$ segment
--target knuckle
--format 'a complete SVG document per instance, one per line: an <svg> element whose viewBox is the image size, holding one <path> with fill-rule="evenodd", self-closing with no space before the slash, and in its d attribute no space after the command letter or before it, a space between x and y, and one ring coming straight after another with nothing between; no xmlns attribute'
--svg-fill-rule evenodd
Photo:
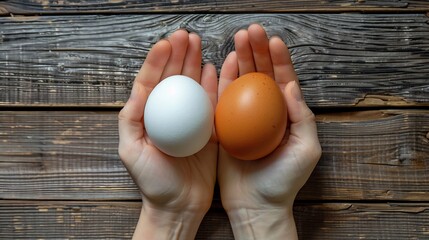
<svg viewBox="0 0 429 240"><path fill-rule="evenodd" d="M118 114L118 116L117 116L119 121L127 119L126 118L126 111L125 107L123 107Z"/></svg>
<svg viewBox="0 0 429 240"><path fill-rule="evenodd" d="M320 143L318 142L315 148L315 156L317 159L321 159L320 158L322 154L322 149Z"/></svg>
<svg viewBox="0 0 429 240"><path fill-rule="evenodd" d="M118 154L121 160L124 160L127 156L130 151L130 149L124 145L120 140L118 148Z"/></svg>
<svg viewBox="0 0 429 240"><path fill-rule="evenodd" d="M315 122L316 121L316 117L314 113L309 109L308 110L307 114L306 112L306 117L304 117L308 120L307 121Z"/></svg>

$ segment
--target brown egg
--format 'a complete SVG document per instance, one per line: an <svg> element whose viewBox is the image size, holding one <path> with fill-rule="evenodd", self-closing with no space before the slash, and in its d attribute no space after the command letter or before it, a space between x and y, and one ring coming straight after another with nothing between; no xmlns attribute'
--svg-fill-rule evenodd
<svg viewBox="0 0 429 240"><path fill-rule="evenodd" d="M221 145L230 155L243 160L255 160L270 154L279 144L284 136L287 123L287 113L285 101L282 92L274 80L266 74L253 72L243 75L232 82L224 91L220 97L216 108L215 117L215 127L217 136Z"/></svg>

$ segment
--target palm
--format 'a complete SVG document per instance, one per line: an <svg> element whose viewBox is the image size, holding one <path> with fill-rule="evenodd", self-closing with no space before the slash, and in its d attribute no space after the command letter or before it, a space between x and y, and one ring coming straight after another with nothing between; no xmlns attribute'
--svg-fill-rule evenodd
<svg viewBox="0 0 429 240"><path fill-rule="evenodd" d="M223 206L228 210L236 208L250 208L254 209L275 204L283 205L292 203L298 191L309 177L320 155L320 146L317 137L313 113L305 111L297 104L291 93L293 82L298 82L297 77L293 68L287 48L279 38L268 39L264 30L259 25L251 25L247 31L243 30L238 32L235 37L236 52L232 52L225 61L222 68L219 85L219 95L237 76L256 71L265 73L274 78L285 96L288 107L289 123L290 125L281 144L273 153L262 159L251 161L244 161L233 158L221 148L220 150L218 175Z"/></svg>
<svg viewBox="0 0 429 240"><path fill-rule="evenodd" d="M282 143L274 152L265 158L254 161L245 161L233 158L221 148L219 166L221 174L219 182L225 182L225 184L221 184L222 195L225 208L245 207L252 208L263 207L264 204L277 204L284 205L292 203L296 194L310 175L314 166L307 166L313 162L306 163L305 159L312 159L312 156L303 156L300 149L305 146L295 143L291 137L287 144Z"/></svg>
<svg viewBox="0 0 429 240"><path fill-rule="evenodd" d="M212 139L201 151L191 156L182 158L174 158L163 153L154 146L148 137L144 129L143 116L144 106L151 91L162 79L175 74L181 74L191 77L201 84L209 95L214 106L217 95L216 73L213 66L207 66L201 72L201 42L198 36L179 30L172 35L168 41L162 40L153 46L135 80L130 98L119 115L119 131L120 135L119 152L125 166L138 186L142 193L143 201L152 208L166 208L172 211L181 211L185 208L207 209L211 202L216 177L217 145Z"/></svg>
<svg viewBox="0 0 429 240"><path fill-rule="evenodd" d="M215 177L217 148L217 144L211 141L199 152L191 156L178 159L164 154L150 143L144 143L142 147L142 151L138 158L129 170L132 176L141 190L143 195L143 200L155 205L160 205L168 207L172 210L180 210L185 207L204 208L206 204L211 202Z"/></svg>

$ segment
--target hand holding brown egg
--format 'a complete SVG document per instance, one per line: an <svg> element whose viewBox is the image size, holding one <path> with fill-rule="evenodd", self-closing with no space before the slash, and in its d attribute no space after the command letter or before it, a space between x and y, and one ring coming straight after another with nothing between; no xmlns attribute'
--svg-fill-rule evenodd
<svg viewBox="0 0 429 240"><path fill-rule="evenodd" d="M271 116L284 115L282 127L288 121L287 129L279 128L277 132L282 140L268 155L260 156L255 161L244 161L235 157L240 157L223 144L220 135L220 147L218 165L218 178L221 194L222 204L228 214L235 236L241 239L298 239L292 213L292 207L295 197L310 175L321 155L321 148L318 139L314 115L305 103L299 88L298 79L293 67L288 49L282 40L278 37L268 38L264 29L259 25L253 24L246 30L240 30L234 37L236 51L229 54L225 60L220 73L218 96L220 105L224 94L229 95L228 88L247 74L253 72L265 73L272 78L282 95L284 102L283 109L275 109ZM251 80L245 79L242 84L253 84ZM266 117L270 114L270 110L264 109ZM267 141L273 141L279 137L274 134L272 139ZM244 125L248 119L242 119ZM255 113L261 109L254 109ZM253 148L247 151L252 152Z"/></svg>

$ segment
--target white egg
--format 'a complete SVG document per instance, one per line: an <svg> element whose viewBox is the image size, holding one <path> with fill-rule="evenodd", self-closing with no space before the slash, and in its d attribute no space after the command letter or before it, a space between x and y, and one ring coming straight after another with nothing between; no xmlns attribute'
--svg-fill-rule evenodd
<svg viewBox="0 0 429 240"><path fill-rule="evenodd" d="M210 138L212 133L214 118L214 111L210 100L203 87L191 78L181 75L175 75L162 80L153 90L150 94L147 100L144 112L144 120L145 128L150 139L159 150L171 156L178 157L183 157L192 155L199 151L206 145Z"/></svg>

